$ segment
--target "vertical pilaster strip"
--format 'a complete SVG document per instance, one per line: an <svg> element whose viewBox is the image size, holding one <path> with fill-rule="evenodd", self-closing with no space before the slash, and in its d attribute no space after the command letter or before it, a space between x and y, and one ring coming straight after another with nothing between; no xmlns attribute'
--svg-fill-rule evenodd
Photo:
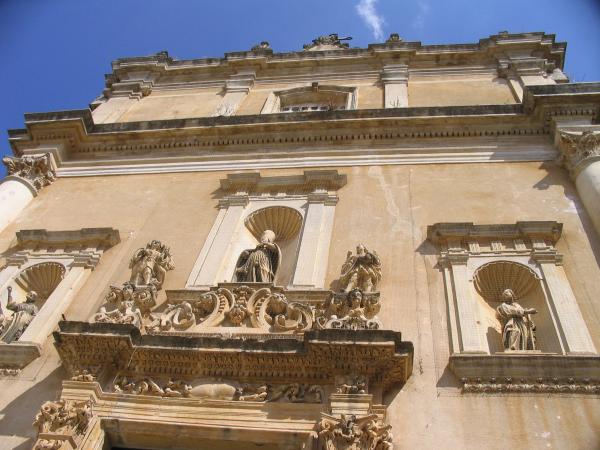
<svg viewBox="0 0 600 450"><path fill-rule="evenodd" d="M396 65L386 65L381 72L381 80L384 87L384 102L385 108L391 108L408 107L408 66L404 64L398 64Z"/></svg>
<svg viewBox="0 0 600 450"><path fill-rule="evenodd" d="M308 195L308 205L301 236L297 261L292 280L291 286L297 287L320 288L324 287L328 256L332 233L335 207L338 197L327 193L314 192Z"/></svg>
<svg viewBox="0 0 600 450"><path fill-rule="evenodd" d="M221 210L202 249L186 285L186 287L195 286L211 286L220 281L223 262L227 260L227 257L233 236L239 224L245 208L249 202L248 196L244 194L230 197L221 202Z"/></svg>
<svg viewBox="0 0 600 450"><path fill-rule="evenodd" d="M534 255L534 257L540 265L547 288L550 304L556 317L560 318L558 324L560 336L568 353L596 353L596 350L572 290L562 267L556 265L556 260L551 254L549 258L544 255Z"/></svg>
<svg viewBox="0 0 600 450"><path fill-rule="evenodd" d="M468 254L449 254L447 258L452 270L453 278L453 285L459 323L460 338L461 346L461 352L466 353L488 353L487 346L483 345L482 338L481 321L479 315L478 307L472 295L468 279L467 264L468 258Z"/></svg>

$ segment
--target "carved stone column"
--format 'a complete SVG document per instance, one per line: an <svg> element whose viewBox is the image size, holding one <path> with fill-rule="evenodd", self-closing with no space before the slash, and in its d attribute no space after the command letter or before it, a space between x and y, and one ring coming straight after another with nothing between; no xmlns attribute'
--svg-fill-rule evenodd
<svg viewBox="0 0 600 450"><path fill-rule="evenodd" d="M600 130L587 130L581 132L559 131L558 147L562 155L562 162L569 172L575 184L580 198L595 227L596 231L600 236Z"/></svg>
<svg viewBox="0 0 600 450"><path fill-rule="evenodd" d="M381 72L381 78L384 88L384 100L385 108L391 108L408 107L408 91L407 87L408 83L408 66L404 64L398 64L394 65L386 65Z"/></svg>
<svg viewBox="0 0 600 450"><path fill-rule="evenodd" d="M55 179L55 172L52 157L50 153L33 156L29 155L18 158L6 156L1 160L7 168L8 176L0 181L0 232L17 217L42 188L52 183Z"/></svg>

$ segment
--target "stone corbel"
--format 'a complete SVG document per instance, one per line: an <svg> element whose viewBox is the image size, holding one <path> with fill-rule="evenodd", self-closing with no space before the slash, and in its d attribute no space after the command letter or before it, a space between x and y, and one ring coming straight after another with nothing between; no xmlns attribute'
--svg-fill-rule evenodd
<svg viewBox="0 0 600 450"><path fill-rule="evenodd" d="M408 77L409 79L408 65L403 64L384 65L381 74L381 79L384 89L384 100L385 108L393 108L408 107Z"/></svg>

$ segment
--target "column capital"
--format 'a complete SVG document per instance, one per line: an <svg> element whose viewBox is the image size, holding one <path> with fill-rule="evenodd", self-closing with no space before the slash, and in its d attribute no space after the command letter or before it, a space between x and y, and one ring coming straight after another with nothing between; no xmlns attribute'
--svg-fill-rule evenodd
<svg viewBox="0 0 600 450"><path fill-rule="evenodd" d="M31 190L34 197L44 187L51 184L56 178L56 174L51 153L46 153L39 155L25 155L21 157L16 157L6 156L1 159L7 170L8 176L5 180L13 179L23 182Z"/></svg>
<svg viewBox="0 0 600 450"><path fill-rule="evenodd" d="M581 132L564 131L558 130L558 148L561 154L559 160L568 170L574 180L582 169L594 161L600 161L600 130L585 130Z"/></svg>
<svg viewBox="0 0 600 450"><path fill-rule="evenodd" d="M380 74L382 82L385 84L398 83L407 84L409 75L408 70L408 65L404 64L389 64L384 66Z"/></svg>

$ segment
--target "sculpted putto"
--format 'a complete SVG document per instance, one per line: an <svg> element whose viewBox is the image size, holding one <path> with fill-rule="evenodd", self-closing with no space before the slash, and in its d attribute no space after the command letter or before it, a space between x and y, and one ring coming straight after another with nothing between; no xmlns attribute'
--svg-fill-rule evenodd
<svg viewBox="0 0 600 450"><path fill-rule="evenodd" d="M504 349L509 351L522 350L536 350L535 326L530 317L531 314L537 314L536 310L532 308L524 308L515 301L514 292L510 289L506 289L502 294L503 303L497 307L497 313L503 324L503 329L502 336Z"/></svg>
<svg viewBox="0 0 600 450"><path fill-rule="evenodd" d="M281 251L279 247L275 242L276 236L274 232L270 230L265 230L262 235L259 244L253 249L244 250L240 255L237 262L233 282L259 282L270 283L274 281L281 259Z"/></svg>
<svg viewBox="0 0 600 450"><path fill-rule="evenodd" d="M348 292L356 288L368 293L376 290L377 285L381 278L381 263L378 255L374 252L370 252L363 244L359 244L356 249L356 255L353 255L351 251L348 252L346 262L342 265L340 280L341 289Z"/></svg>
<svg viewBox="0 0 600 450"><path fill-rule="evenodd" d="M129 266L132 271L130 281L136 285L144 285L155 284L157 289L161 288L167 271L172 270L174 266L173 260L169 248L157 240L152 240L143 248L138 249L131 258Z"/></svg>

